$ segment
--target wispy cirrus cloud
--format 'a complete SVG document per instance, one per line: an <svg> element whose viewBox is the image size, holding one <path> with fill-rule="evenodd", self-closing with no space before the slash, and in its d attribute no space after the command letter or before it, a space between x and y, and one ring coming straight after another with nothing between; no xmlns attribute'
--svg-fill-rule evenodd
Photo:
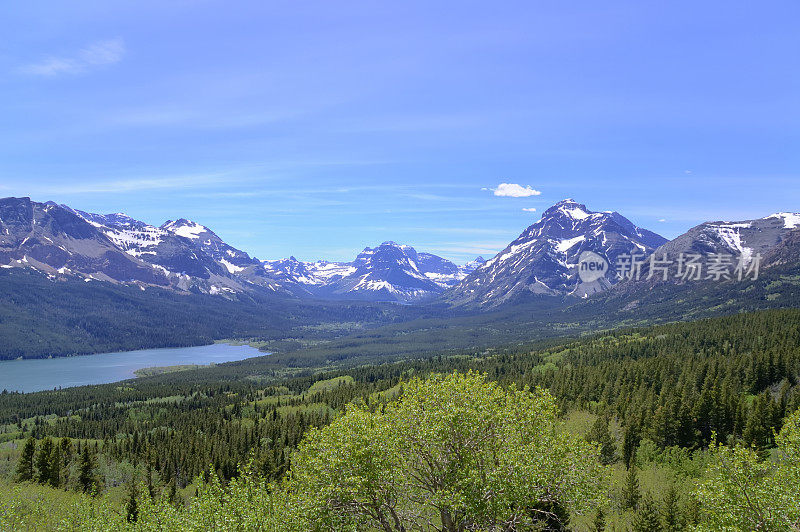
<svg viewBox="0 0 800 532"><path fill-rule="evenodd" d="M537 209L535 208L523 208L522 210L526 212L536 212Z"/></svg>
<svg viewBox="0 0 800 532"><path fill-rule="evenodd" d="M541 192L532 188L530 185L522 185L514 183L502 183L494 188L484 188L483 190L491 190L495 196L504 197L524 197L537 196L541 194Z"/></svg>
<svg viewBox="0 0 800 532"><path fill-rule="evenodd" d="M126 51L123 39L117 38L113 39L102 40L91 43L74 54L67 56L52 56L38 62L25 65L21 70L27 74L45 77L53 77L64 74L76 74L84 72L94 67L109 65L121 61Z"/></svg>
<svg viewBox="0 0 800 532"><path fill-rule="evenodd" d="M194 190L200 187L205 187L225 185L237 179L229 173L173 175L98 181L76 182L65 184L56 183L37 186L30 189L33 193L47 195L105 194L113 194L136 193L151 190L176 190L181 189Z"/></svg>

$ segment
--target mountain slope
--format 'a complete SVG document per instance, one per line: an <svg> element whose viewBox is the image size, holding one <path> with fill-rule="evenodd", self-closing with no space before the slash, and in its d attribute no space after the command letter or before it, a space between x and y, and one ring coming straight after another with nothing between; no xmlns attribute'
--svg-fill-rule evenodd
<svg viewBox="0 0 800 532"><path fill-rule="evenodd" d="M593 252L606 260L609 265L614 265L619 255L636 253L648 254L666 242L664 238L650 231L637 227L617 212L593 212L571 199L566 199L545 210L540 221L530 226L504 250L477 269L457 286L445 294L444 299L454 305L495 306L525 294L556 296L570 295L583 296L606 290L618 282L613 268L608 268L604 276L590 282L582 282L577 273L577 264L582 252Z"/></svg>
<svg viewBox="0 0 800 532"><path fill-rule="evenodd" d="M45 204L34 202L27 198L0 198L0 263L5 268L21 267L34 269L49 275L79 275L88 280L94 279L115 282L139 282L158 285L167 285L168 281L164 273L155 269L138 258L123 251L102 231L68 209L51 203Z"/></svg>
<svg viewBox="0 0 800 532"><path fill-rule="evenodd" d="M241 281L232 276L229 266L236 268L230 262L215 258L214 251L221 259L226 248L233 250L213 233L205 227L183 220L176 222L168 222L161 227L155 227L121 213L102 215L75 210L74 212L105 234L115 245L126 253L147 263L167 276L172 286L184 290L194 290L204 293L219 293L223 291L231 292L245 290ZM236 256L247 255L236 250Z"/></svg>
<svg viewBox="0 0 800 532"><path fill-rule="evenodd" d="M760 254L764 256L777 245L794 229L800 227L800 214L788 213L778 213L760 219L731 222L720 221L703 223L655 250L657 255L677 256L681 253L697 253L701 254L722 253L736 255L743 255L747 258Z"/></svg>
<svg viewBox="0 0 800 532"><path fill-rule="evenodd" d="M747 278L754 279L779 266L785 271L800 270L800 214L790 213L777 213L760 219L737 221L716 221L701 224L656 249L651 255L643 257L640 274L617 284L616 291L623 297L634 299L662 285L679 285L688 284L693 291L700 285L728 281L741 281ZM725 284L735 291L737 284Z"/></svg>

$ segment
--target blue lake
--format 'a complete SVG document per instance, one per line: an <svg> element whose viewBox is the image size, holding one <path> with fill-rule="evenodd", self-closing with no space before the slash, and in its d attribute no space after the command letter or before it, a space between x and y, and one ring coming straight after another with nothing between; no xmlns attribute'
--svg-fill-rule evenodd
<svg viewBox="0 0 800 532"><path fill-rule="evenodd" d="M213 344L205 346L151 349L132 351L46 359L32 359L0 361L0 390L30 392L84 385L109 383L134 378L134 372L142 368L195 364L205 365L235 361L268 354L246 345Z"/></svg>

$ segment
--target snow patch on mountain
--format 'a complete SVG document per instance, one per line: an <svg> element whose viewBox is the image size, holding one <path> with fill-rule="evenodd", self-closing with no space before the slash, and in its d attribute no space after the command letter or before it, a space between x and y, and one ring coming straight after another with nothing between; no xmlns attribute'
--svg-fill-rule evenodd
<svg viewBox="0 0 800 532"><path fill-rule="evenodd" d="M220 262L225 266L229 273L236 273L240 272L244 270L244 268L231 263L224 259L221 259Z"/></svg>
<svg viewBox="0 0 800 532"><path fill-rule="evenodd" d="M784 224L784 228L789 229L793 229L800 226L800 213L783 212L779 213L776 213L766 217L767 218L778 218L783 220Z"/></svg>
<svg viewBox="0 0 800 532"><path fill-rule="evenodd" d="M204 226L185 219L178 219L180 220L166 222L162 227L165 229L170 231L179 236L194 240L198 239L203 234L210 231Z"/></svg>

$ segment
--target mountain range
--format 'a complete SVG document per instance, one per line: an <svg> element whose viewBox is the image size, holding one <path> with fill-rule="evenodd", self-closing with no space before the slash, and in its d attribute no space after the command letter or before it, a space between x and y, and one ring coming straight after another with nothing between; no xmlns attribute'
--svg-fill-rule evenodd
<svg viewBox="0 0 800 532"><path fill-rule="evenodd" d="M441 257L387 240L374 248L367 247L350 262L302 262L293 257L279 260L260 260L228 244L206 226L180 217L156 227L122 214L94 214L51 202L39 203L26 198L0 198L0 267L33 269L55 280L67 277L139 286L143 291L149 286L221 296L260 291L292 298L341 299L411 303L435 301L458 307L493 307L528 297L584 298L600 292L642 290L658 282L687 282L678 275L649 275L649 260L697 254L735 257L751 269L757 257L761 266L796 263L800 237L800 213L778 213L754 220L706 222L671 241L636 225L616 211L595 212L572 199L562 200L543 212L541 219L527 228L501 252L487 261L481 257L461 266ZM622 279L613 265L635 255L642 260L641 277ZM608 265L601 274L588 280L578 272L586 256L598 257Z"/></svg>
<svg viewBox="0 0 800 532"><path fill-rule="evenodd" d="M351 262L301 262L294 258L270 261L262 261L226 243L208 227L186 219L169 220L159 227L134 219L123 213L99 214L85 212L51 202L39 203L26 198L6 198L0 200L0 265L4 268L21 268L34 269L55 279L65 276L78 276L87 280L139 285L143 289L149 285L214 295L254 290L264 290L286 296L408 302L430 299L462 280L485 261L480 257L461 267L437 255L418 252L409 246L386 242L374 248L366 248Z"/></svg>

